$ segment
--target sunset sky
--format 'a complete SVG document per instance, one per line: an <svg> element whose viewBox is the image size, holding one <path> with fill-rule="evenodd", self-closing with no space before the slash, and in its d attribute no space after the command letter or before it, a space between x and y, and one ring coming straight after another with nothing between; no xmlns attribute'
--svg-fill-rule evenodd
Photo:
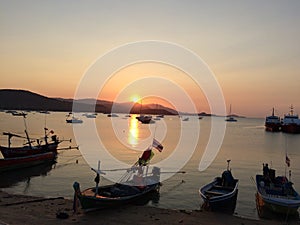
<svg viewBox="0 0 300 225"><path fill-rule="evenodd" d="M232 104L233 113L251 117L263 117L271 113L272 107L276 107L276 112L281 116L288 111L292 103L296 112L300 114L300 1L293 0L211 1L184 1L180 0L150 1L116 1L112 0L108 1L4 1L0 0L0 73L1 77L0 88L25 89L51 97L73 98L81 79L90 66L100 56L119 46L138 41L153 40L175 43L197 54L213 72L223 92L226 105ZM132 101L134 96L143 96L143 85L134 85L134 81L146 76L162 77L182 87L194 102L198 111L209 111L208 104L201 90L186 73L172 66L156 63L142 63L125 67L113 74L99 93L99 98L113 101L123 88L129 94L120 101ZM162 81L156 95L162 99L168 99L168 95L178 96L177 101L181 101L180 94ZM189 111L185 107L183 101L181 110Z"/></svg>

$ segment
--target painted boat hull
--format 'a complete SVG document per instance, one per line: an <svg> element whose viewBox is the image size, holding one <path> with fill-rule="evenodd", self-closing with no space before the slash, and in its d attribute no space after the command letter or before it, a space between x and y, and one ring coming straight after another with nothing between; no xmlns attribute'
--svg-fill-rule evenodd
<svg viewBox="0 0 300 225"><path fill-rule="evenodd" d="M265 123L265 130L271 132L277 132L281 131L281 124L279 123Z"/></svg>
<svg viewBox="0 0 300 225"><path fill-rule="evenodd" d="M300 124L283 124L281 130L282 128L282 132L295 134L299 134L300 132Z"/></svg>
<svg viewBox="0 0 300 225"><path fill-rule="evenodd" d="M298 209L300 205L300 196L293 188L291 189L292 193L289 194L285 193L283 187L274 188L270 188L265 186L263 182L263 175L256 175L257 192L256 195L256 204L259 216L264 218L266 214L272 213L286 215L298 215Z"/></svg>
<svg viewBox="0 0 300 225"><path fill-rule="evenodd" d="M235 184L231 187L220 186L221 181L221 177L217 177L214 181L206 185L205 185L199 189L199 193L204 202L203 207L209 210L223 212L232 214L235 210L238 192L238 181L239 180L235 179Z"/></svg>
<svg viewBox="0 0 300 225"><path fill-rule="evenodd" d="M55 160L56 156L56 154L52 152L47 152L45 153L37 154L28 156L11 158L5 159L0 159L0 172L10 171L11 170L15 170L23 168L30 167L46 163L47 162L52 162Z"/></svg>
<svg viewBox="0 0 300 225"><path fill-rule="evenodd" d="M57 149L59 142L53 142L55 143L50 143L46 145L32 146L30 149L30 146L18 147L13 147L7 148L9 147L0 146L0 150L4 158L8 158L21 157L28 156L36 154L39 154L47 152L52 152L56 154L57 154Z"/></svg>

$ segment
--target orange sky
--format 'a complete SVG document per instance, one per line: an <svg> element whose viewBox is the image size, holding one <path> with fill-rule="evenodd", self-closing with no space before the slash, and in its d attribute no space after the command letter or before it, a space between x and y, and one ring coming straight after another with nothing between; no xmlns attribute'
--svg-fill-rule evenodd
<svg viewBox="0 0 300 225"><path fill-rule="evenodd" d="M147 63L139 63L125 67L113 75L101 91L98 97L100 99L113 100L119 102L133 101L132 99L135 95L141 99L143 104L148 104L150 103L167 105L169 102L169 106L175 105L168 101L171 99L170 95L176 95L175 90L176 92L175 86L187 93L187 94L193 101L198 112L204 111L209 112L209 107L204 94L202 92L201 88L193 81L191 77L186 74L182 71L167 64L146 62ZM192 111L192 108L182 103L182 107L178 110L187 111Z"/></svg>
<svg viewBox="0 0 300 225"><path fill-rule="evenodd" d="M281 1L277 0L255 1L226 1L214 2L192 1L188 4L183 1L175 0L129 2L97 1L88 3L82 2L73 2L71 6L68 1L46 1L36 4L26 2L0 1L0 73L1 79L0 88L25 89L51 97L73 98L82 77L93 62L100 56L119 46L132 42L147 40L160 40L179 44L190 50L205 61L214 74L223 92L226 106L232 105L233 113L251 117L264 117L269 114L274 106L280 116L289 111L290 104L294 105L295 112L300 113L300 78L299 74L300 48L300 26L299 1ZM168 65L145 64L127 67L116 73L101 91L100 97L112 101L120 90L128 91L128 98L119 99L126 101L134 94L141 95L143 90L133 86L138 84L130 83L145 76L161 77L172 81L175 86L162 81L158 95L162 98L177 94L176 88L180 87L187 92L199 111L208 111L207 102L200 89L183 73ZM185 107L185 102L180 103L184 111L188 111L190 107ZM156 85L150 82L144 85ZM176 98L181 101L181 94Z"/></svg>

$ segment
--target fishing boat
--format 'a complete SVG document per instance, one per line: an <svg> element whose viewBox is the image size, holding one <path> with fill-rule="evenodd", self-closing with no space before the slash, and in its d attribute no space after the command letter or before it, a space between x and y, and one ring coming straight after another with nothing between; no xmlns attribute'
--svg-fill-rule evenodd
<svg viewBox="0 0 300 225"><path fill-rule="evenodd" d="M8 137L8 147L2 146L0 146L0 150L4 158L9 158L27 156L40 153L51 152L57 153L57 148L59 144L61 142L56 135L52 135L51 137L51 141L48 140L48 136L43 137L45 138L35 140L28 137L24 137L19 135L7 132L4 132L3 135L7 135ZM17 137L25 139L27 139L27 143L24 146L14 147L11 146L11 138L13 137Z"/></svg>
<svg viewBox="0 0 300 225"><path fill-rule="evenodd" d="M46 153L37 154L26 156L10 158L1 158L0 161L0 172L2 172L19 169L29 167L38 165L43 164L49 162L53 162L56 158L57 153L56 155L54 152L44 152Z"/></svg>
<svg viewBox="0 0 300 225"><path fill-rule="evenodd" d="M257 189L256 198L256 204L259 216L264 217L269 213L274 213L284 215L298 215L298 209L300 205L300 197L293 187L293 183L285 176L275 176L276 170L268 168L268 164L263 164L263 175L260 174L256 175L256 185ZM288 173L291 175L291 172Z"/></svg>
<svg viewBox="0 0 300 225"><path fill-rule="evenodd" d="M228 213L234 213L238 192L238 184L239 180L234 178L229 167L230 160L227 160L227 169L223 172L221 177L217 177L210 183L205 185L199 189L199 193L204 202L202 208L213 211L218 211Z"/></svg>
<svg viewBox="0 0 300 225"><path fill-rule="evenodd" d="M280 117L275 115L274 113L274 109L273 107L272 114L271 116L267 116L265 120L265 130L268 131L273 132L277 132L281 130L281 121Z"/></svg>
<svg viewBox="0 0 300 225"><path fill-rule="evenodd" d="M25 136L20 136L22 135L15 134L8 132L3 132L3 136L4 135L8 137L8 145L7 147L3 146L0 146L0 150L4 158L10 158L28 156L30 155L43 153L48 152L52 152L56 154L57 154L57 149L58 145L62 142L54 132L53 130L48 131L50 130L49 129L45 127L44 130L44 137L36 139L30 138L27 129L26 120L26 115L23 115L25 130ZM13 137L20 138L26 140L26 143L22 146L16 146L16 147L11 145L11 140Z"/></svg>
<svg viewBox="0 0 300 225"><path fill-rule="evenodd" d="M230 122L237 122L237 118L236 120L231 113L231 103L230 105L230 109L229 114L226 119L225 121Z"/></svg>
<svg viewBox="0 0 300 225"><path fill-rule="evenodd" d="M73 113L70 112L67 116L66 121L68 123L83 123L83 120L80 119L74 116Z"/></svg>
<svg viewBox="0 0 300 225"><path fill-rule="evenodd" d="M293 133L295 134L300 133L300 120L297 114L294 114L293 106L291 105L289 113L284 115L284 118L282 120L282 124L281 128L282 132L289 133Z"/></svg>
<svg viewBox="0 0 300 225"><path fill-rule="evenodd" d="M127 169L125 174L120 179L120 181L111 185L99 186L100 175L106 173L100 170L100 161L98 164L98 169L91 169L97 173L95 180L97 186L81 191L80 186L78 182L74 182L73 187L75 192L74 195L74 206L78 205L75 201L79 200L81 206L84 211L90 211L98 209L109 208L142 201L142 202L154 193L159 191L160 183L160 168L156 167L152 168L151 172L148 164L153 156L152 147L153 147L161 151L163 147L160 143L155 140L150 148L148 148L131 168Z"/></svg>

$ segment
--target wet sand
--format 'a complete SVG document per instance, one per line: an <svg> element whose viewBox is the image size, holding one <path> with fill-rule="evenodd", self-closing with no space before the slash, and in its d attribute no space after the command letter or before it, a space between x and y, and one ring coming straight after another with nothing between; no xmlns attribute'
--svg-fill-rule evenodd
<svg viewBox="0 0 300 225"><path fill-rule="evenodd" d="M256 225L287 224L284 220L252 220L235 216L198 210L192 211L181 210L161 209L148 206L136 206L130 205L115 209L110 209L85 213L84 213L79 209L77 213L73 213L73 201L62 198L41 198L28 196L7 194L9 193L0 191L0 224L28 224L32 225L39 224L49 225L56 224L104 224L108 225L123 224L143 224L147 225L160 224L194 224L213 225L217 224L240 225ZM298 221L292 220L294 221L288 221L289 224L300 224L299 219ZM57 213L63 216L68 214L68 218L57 218Z"/></svg>

